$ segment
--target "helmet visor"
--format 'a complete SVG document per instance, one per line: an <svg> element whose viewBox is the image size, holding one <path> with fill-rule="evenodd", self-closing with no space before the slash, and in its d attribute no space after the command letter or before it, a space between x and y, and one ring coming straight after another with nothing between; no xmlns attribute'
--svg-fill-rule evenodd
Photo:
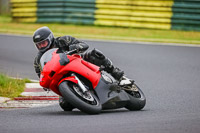
<svg viewBox="0 0 200 133"><path fill-rule="evenodd" d="M42 50L46 48L47 46L48 48L49 43L50 43L48 39L45 40L38 43L36 43L36 47L40 50Z"/></svg>

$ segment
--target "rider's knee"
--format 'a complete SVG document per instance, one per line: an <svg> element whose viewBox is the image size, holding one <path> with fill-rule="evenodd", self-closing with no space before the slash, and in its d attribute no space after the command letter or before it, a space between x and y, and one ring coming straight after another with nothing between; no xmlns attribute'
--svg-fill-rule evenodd
<svg viewBox="0 0 200 133"><path fill-rule="evenodd" d="M83 55L83 59L96 65L100 66L104 64L106 58L102 52L101 51L97 49L93 49L93 50L87 52Z"/></svg>

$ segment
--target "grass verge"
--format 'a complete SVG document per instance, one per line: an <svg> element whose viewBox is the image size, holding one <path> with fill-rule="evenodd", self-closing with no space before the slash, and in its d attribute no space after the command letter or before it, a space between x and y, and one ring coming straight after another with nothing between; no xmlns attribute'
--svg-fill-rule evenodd
<svg viewBox="0 0 200 133"><path fill-rule="evenodd" d="M188 31L166 30L160 30L144 29L130 28L110 27L96 26L80 25L58 24L49 24L42 23L44 24L34 23L22 23L12 22L12 21L11 17L7 16L0 16L0 33L8 33L24 35L33 35L34 31L38 28L43 26L47 26L53 31L55 36L70 35L78 38L91 39L97 39L112 40L133 41L155 42L176 43L196 44L200 44L200 32L194 31Z"/></svg>
<svg viewBox="0 0 200 133"><path fill-rule="evenodd" d="M27 79L14 79L7 76L3 74L0 74L0 96L5 97L13 98L16 97L21 96L19 95L23 92L25 87L25 83L30 83L31 81Z"/></svg>

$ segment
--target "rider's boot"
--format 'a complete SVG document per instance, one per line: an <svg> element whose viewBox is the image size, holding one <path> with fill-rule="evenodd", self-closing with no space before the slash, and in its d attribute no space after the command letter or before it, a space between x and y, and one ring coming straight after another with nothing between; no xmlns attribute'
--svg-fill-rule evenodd
<svg viewBox="0 0 200 133"><path fill-rule="evenodd" d="M123 76L120 81L119 85L122 86L132 86L134 84L134 80L128 78L124 76Z"/></svg>
<svg viewBox="0 0 200 133"><path fill-rule="evenodd" d="M122 86L128 86L133 85L134 81L130 79L128 79L128 78L124 76L124 71L123 71L118 68L113 66L111 61L107 58L104 60L105 71L109 72L115 79L119 81L119 85Z"/></svg>
<svg viewBox="0 0 200 133"><path fill-rule="evenodd" d="M132 86L134 84L134 80L132 80L124 76L124 72L120 70L120 69L116 67L116 69L115 67L111 73L112 76L119 81L119 85L122 86Z"/></svg>

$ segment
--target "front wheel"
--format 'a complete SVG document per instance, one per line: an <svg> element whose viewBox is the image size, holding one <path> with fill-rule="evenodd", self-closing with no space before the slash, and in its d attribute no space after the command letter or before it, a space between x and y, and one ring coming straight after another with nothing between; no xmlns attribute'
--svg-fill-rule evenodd
<svg viewBox="0 0 200 133"><path fill-rule="evenodd" d="M70 103L65 100L67 99L64 99L64 98L60 96L59 99L59 104L61 108L65 111L72 111L75 107L70 104Z"/></svg>
<svg viewBox="0 0 200 133"><path fill-rule="evenodd" d="M91 90L86 91L88 92L83 93L78 85L74 83L67 81L63 81L59 86L59 90L64 98L65 99L73 106L77 108L83 112L87 113L88 114L99 114L101 111L102 107L99 101L99 100Z"/></svg>
<svg viewBox="0 0 200 133"><path fill-rule="evenodd" d="M136 110L140 110L143 109L146 103L146 99L144 94L140 88L135 84L134 83L132 87L135 87L131 89L133 90L126 90L126 91L128 94L130 100L125 107L126 108L132 111Z"/></svg>

